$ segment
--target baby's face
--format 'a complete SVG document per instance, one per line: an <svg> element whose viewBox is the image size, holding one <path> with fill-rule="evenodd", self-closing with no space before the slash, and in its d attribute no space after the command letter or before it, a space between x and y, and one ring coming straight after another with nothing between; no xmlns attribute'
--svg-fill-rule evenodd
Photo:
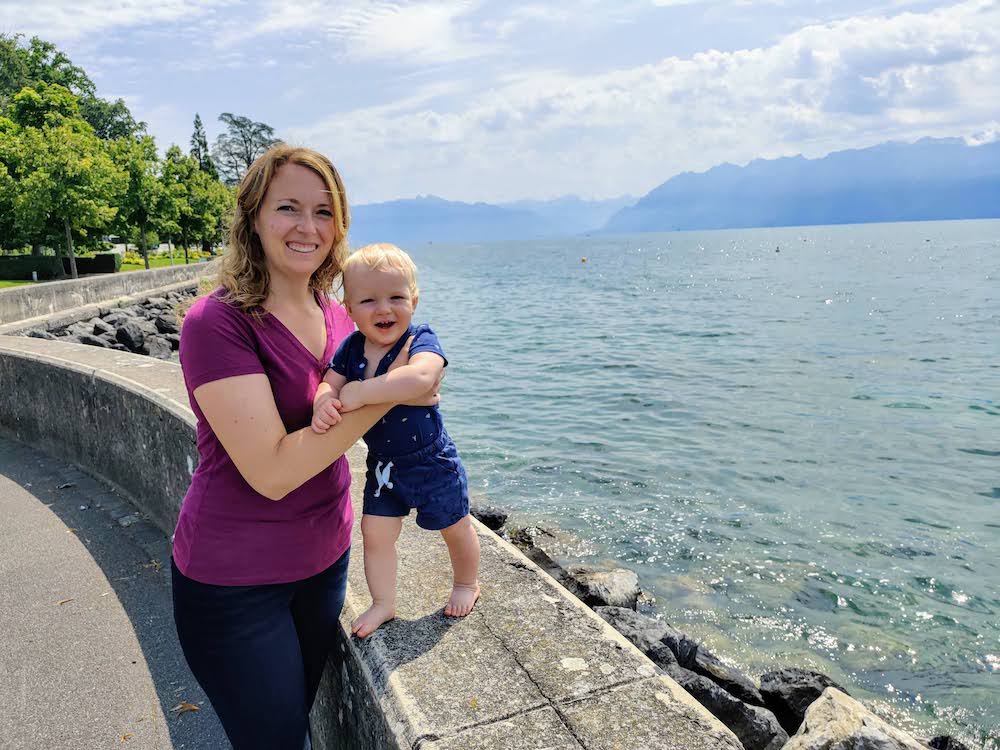
<svg viewBox="0 0 1000 750"><path fill-rule="evenodd" d="M408 328L418 300L411 295L408 279L404 273L395 269L373 269L365 267L354 267L345 272L344 280L346 309L366 339L380 345L390 345L399 339Z"/></svg>

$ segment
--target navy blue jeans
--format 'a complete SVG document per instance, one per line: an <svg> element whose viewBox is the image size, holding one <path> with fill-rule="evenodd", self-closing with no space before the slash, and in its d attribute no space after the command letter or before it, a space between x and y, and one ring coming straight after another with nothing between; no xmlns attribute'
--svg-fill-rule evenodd
<svg viewBox="0 0 1000 750"><path fill-rule="evenodd" d="M235 750L301 750L309 747L308 716L334 639L345 596L349 551L325 571L304 580L290 583L247 586L222 586L200 583L184 576L172 562L174 618L180 642L191 671L209 698Z"/></svg>

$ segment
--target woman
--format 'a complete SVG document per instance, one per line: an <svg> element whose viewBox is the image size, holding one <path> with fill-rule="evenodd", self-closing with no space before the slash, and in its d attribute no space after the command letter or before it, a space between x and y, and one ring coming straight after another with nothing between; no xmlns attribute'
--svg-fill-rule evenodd
<svg viewBox="0 0 1000 750"><path fill-rule="evenodd" d="M333 640L344 598L353 515L349 497L350 473L343 453L393 405L370 406L347 414L324 435L311 431L312 399L328 359L353 326L343 309L328 297L347 252L348 208L342 182L330 160L311 150L278 145L256 160L240 184L228 248L222 260L221 288L199 300L187 311L181 336L180 359L192 408L196 414L199 464L182 505L174 539L172 566L175 622L185 657L216 711L235 749L299 750L308 746L308 716ZM420 403L435 404L438 396L432 391Z"/></svg>

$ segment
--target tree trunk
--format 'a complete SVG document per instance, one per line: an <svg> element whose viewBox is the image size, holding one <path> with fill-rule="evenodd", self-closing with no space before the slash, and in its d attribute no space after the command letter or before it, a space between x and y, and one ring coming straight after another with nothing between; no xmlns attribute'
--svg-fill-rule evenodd
<svg viewBox="0 0 1000 750"><path fill-rule="evenodd" d="M39 243L32 243L31 248L31 255L34 257L41 256L43 253L43 246Z"/></svg>
<svg viewBox="0 0 1000 750"><path fill-rule="evenodd" d="M168 246L170 261L170 265L173 266L174 264L174 250L172 240L171 238L168 238L168 243L167 241Z"/></svg>
<svg viewBox="0 0 1000 750"><path fill-rule="evenodd" d="M67 243L67 247L70 264L71 276L74 279L79 278L76 264L73 244L71 234L71 230L68 218L65 218L64 223Z"/></svg>
<svg viewBox="0 0 1000 750"><path fill-rule="evenodd" d="M149 271L150 267L146 237L146 221L144 220L140 222L140 245L144 261L145 269Z"/></svg>
<svg viewBox="0 0 1000 750"><path fill-rule="evenodd" d="M187 234L185 231L182 235L182 242L184 250L185 265L189 264L188 245L188 239Z"/></svg>

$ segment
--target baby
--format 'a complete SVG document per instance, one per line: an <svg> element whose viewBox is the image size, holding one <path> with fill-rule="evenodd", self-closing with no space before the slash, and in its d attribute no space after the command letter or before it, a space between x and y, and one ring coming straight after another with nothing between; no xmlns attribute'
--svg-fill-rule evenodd
<svg viewBox="0 0 1000 750"><path fill-rule="evenodd" d="M479 539L470 521L466 474L455 446L444 428L439 407L395 406L364 435L368 452L362 523L365 573L373 605L352 623L352 633L363 639L394 617L397 563L395 546L404 518L415 507L418 527L440 531L447 545L453 568L453 588L444 614L459 617L469 614L479 596L478 571L480 552ZM391 244L374 244L359 249L347 259L343 267L344 305L359 329L340 344L314 397L313 430L323 433L339 420L339 414L365 405L418 399L436 384L447 362L435 333L427 326L410 324L418 299L415 265L405 252ZM408 365L387 370L411 336Z"/></svg>

